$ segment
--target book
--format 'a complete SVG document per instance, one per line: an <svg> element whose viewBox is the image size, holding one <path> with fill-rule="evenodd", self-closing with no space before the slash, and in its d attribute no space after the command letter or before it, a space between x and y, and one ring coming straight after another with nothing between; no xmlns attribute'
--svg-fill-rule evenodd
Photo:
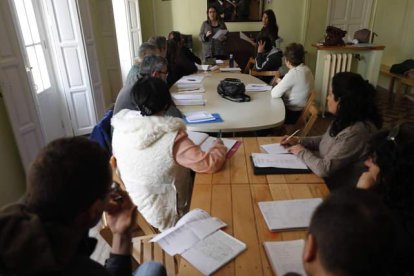
<svg viewBox="0 0 414 276"><path fill-rule="evenodd" d="M303 265L302 257L304 245L304 240L294 240L292 241L286 241L264 242L264 246L266 254L271 265L273 272L277 275L284 275L289 272L293 272L302 275L306 275Z"/></svg>
<svg viewBox="0 0 414 276"><path fill-rule="evenodd" d="M304 162L300 160L296 155L290 154L260 153L252 153L251 158L253 163L254 169L258 169L258 172L265 170L269 171L268 173L283 173L285 170L287 174L291 171L299 173L309 173L310 171Z"/></svg>
<svg viewBox="0 0 414 276"><path fill-rule="evenodd" d="M255 83L257 84L247 84L245 88L247 92L263 92L272 90L272 86L265 84L259 84Z"/></svg>
<svg viewBox="0 0 414 276"><path fill-rule="evenodd" d="M199 84L203 81L204 77L199 75L187 75L189 76L184 76L177 81L177 84Z"/></svg>
<svg viewBox="0 0 414 276"><path fill-rule="evenodd" d="M201 150L205 152L212 148L217 138L208 135L208 134L200 132L188 131L187 131L189 139L193 141L194 143L195 144L200 146ZM220 138L223 142L227 149L227 158L230 158L237 150L241 144L241 142L237 140L233 139L224 138Z"/></svg>
<svg viewBox="0 0 414 276"><path fill-rule="evenodd" d="M314 211L321 202L322 204L322 198L312 198L310 199L280 200L274 201L258 202L259 208L270 231L286 230L291 229L304 229L308 227L310 223L311 217Z"/></svg>
<svg viewBox="0 0 414 276"><path fill-rule="evenodd" d="M175 226L166 230L153 238L150 242L157 242L163 250L172 256L179 254L205 275L209 275L234 258L244 250L246 249L246 245L242 242L227 234L219 229L226 226L224 222L217 218L212 217L205 211L201 209L194 209L189 212L180 219Z"/></svg>

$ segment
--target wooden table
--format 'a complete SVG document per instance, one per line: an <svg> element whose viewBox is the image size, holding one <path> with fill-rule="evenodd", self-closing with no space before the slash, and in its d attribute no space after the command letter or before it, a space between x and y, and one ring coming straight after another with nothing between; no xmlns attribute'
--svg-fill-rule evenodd
<svg viewBox="0 0 414 276"><path fill-rule="evenodd" d="M260 152L259 144L275 143L280 141L281 137L252 137L250 138L239 138L243 143L233 157L227 161L223 170L214 174L196 174L191 205L191 209L201 208L209 212L212 216L217 217L229 225L223 230L247 244L247 249L234 260L217 271L215 275L274 275L263 247L263 241L290 240L305 238L306 231L270 232L267 227L256 202L264 201L324 197L330 192L321 178L313 174L268 175L254 176L250 159L251 152ZM182 258L178 275L202 275L198 271Z"/></svg>
<svg viewBox="0 0 414 276"><path fill-rule="evenodd" d="M206 91L204 94L206 101L205 106L177 106L183 113L201 111L206 111L212 113L219 113L223 120L221 123L215 123L193 124L187 125L188 130L206 132L232 132L251 131L276 127L283 124L285 115L285 109L284 104L281 98L273 99L269 91L265 92L247 92L246 94L251 96L251 101L239 103L230 101L223 98L217 93L217 87L220 81L225 78L238 78L247 85L249 83L264 83L264 82L248 74L234 73L209 72L207 73L199 73L205 76L203 84ZM172 93L177 92L177 88L174 84L170 90Z"/></svg>

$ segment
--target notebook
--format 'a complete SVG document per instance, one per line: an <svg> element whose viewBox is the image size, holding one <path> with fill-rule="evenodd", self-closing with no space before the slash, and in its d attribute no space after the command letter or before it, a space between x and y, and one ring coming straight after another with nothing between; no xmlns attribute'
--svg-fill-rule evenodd
<svg viewBox="0 0 414 276"><path fill-rule="evenodd" d="M259 207L266 223L270 231L274 231L296 229L304 229L308 227L310 223L311 217L314 211L318 205L322 202L322 198L313 198L309 199L281 200L276 201L272 201L258 202Z"/></svg>
<svg viewBox="0 0 414 276"><path fill-rule="evenodd" d="M311 173L311 170L299 159L294 155L281 153L277 154L273 153L272 154L264 153L252 153L251 158L254 174L258 175L267 174L290 174Z"/></svg>
<svg viewBox="0 0 414 276"><path fill-rule="evenodd" d="M266 254L271 265L273 272L278 275L284 275L289 272L293 272L297 273L301 275L306 275L303 265L302 255L304 246L304 240L294 240L292 241L264 242L264 246Z"/></svg>
<svg viewBox="0 0 414 276"><path fill-rule="evenodd" d="M217 138L201 132L187 131L188 136L190 140L192 140L195 144L200 146L201 150L205 151L205 152L209 150L214 145L215 141ZM222 138L221 139L223 142L227 149L227 158L230 158L237 150L241 143L240 141L234 139Z"/></svg>

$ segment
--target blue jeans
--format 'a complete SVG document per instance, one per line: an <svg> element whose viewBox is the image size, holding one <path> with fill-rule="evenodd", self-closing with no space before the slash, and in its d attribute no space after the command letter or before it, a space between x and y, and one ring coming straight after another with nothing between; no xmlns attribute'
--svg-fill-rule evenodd
<svg viewBox="0 0 414 276"><path fill-rule="evenodd" d="M167 276L165 268L161 263L152 261L147 261L149 262L145 262L141 265L138 268L133 274L135 276Z"/></svg>

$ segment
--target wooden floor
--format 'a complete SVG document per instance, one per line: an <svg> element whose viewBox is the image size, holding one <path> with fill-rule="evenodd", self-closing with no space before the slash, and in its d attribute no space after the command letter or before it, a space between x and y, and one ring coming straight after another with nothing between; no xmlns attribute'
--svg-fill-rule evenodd
<svg viewBox="0 0 414 276"><path fill-rule="evenodd" d="M397 99L393 102L389 100L389 96L386 90L381 88L378 88L377 104L383 116L384 122L384 128L389 128L398 123L408 123L414 126L414 101L404 97ZM110 249L106 243L99 235L100 223L95 228L91 229L90 236L98 238L98 244L91 258L103 264L106 258L108 258ZM320 135L324 133L333 119L332 115L327 115L325 118L319 117L310 133L311 136L316 135ZM253 133L245 136L254 135Z"/></svg>

